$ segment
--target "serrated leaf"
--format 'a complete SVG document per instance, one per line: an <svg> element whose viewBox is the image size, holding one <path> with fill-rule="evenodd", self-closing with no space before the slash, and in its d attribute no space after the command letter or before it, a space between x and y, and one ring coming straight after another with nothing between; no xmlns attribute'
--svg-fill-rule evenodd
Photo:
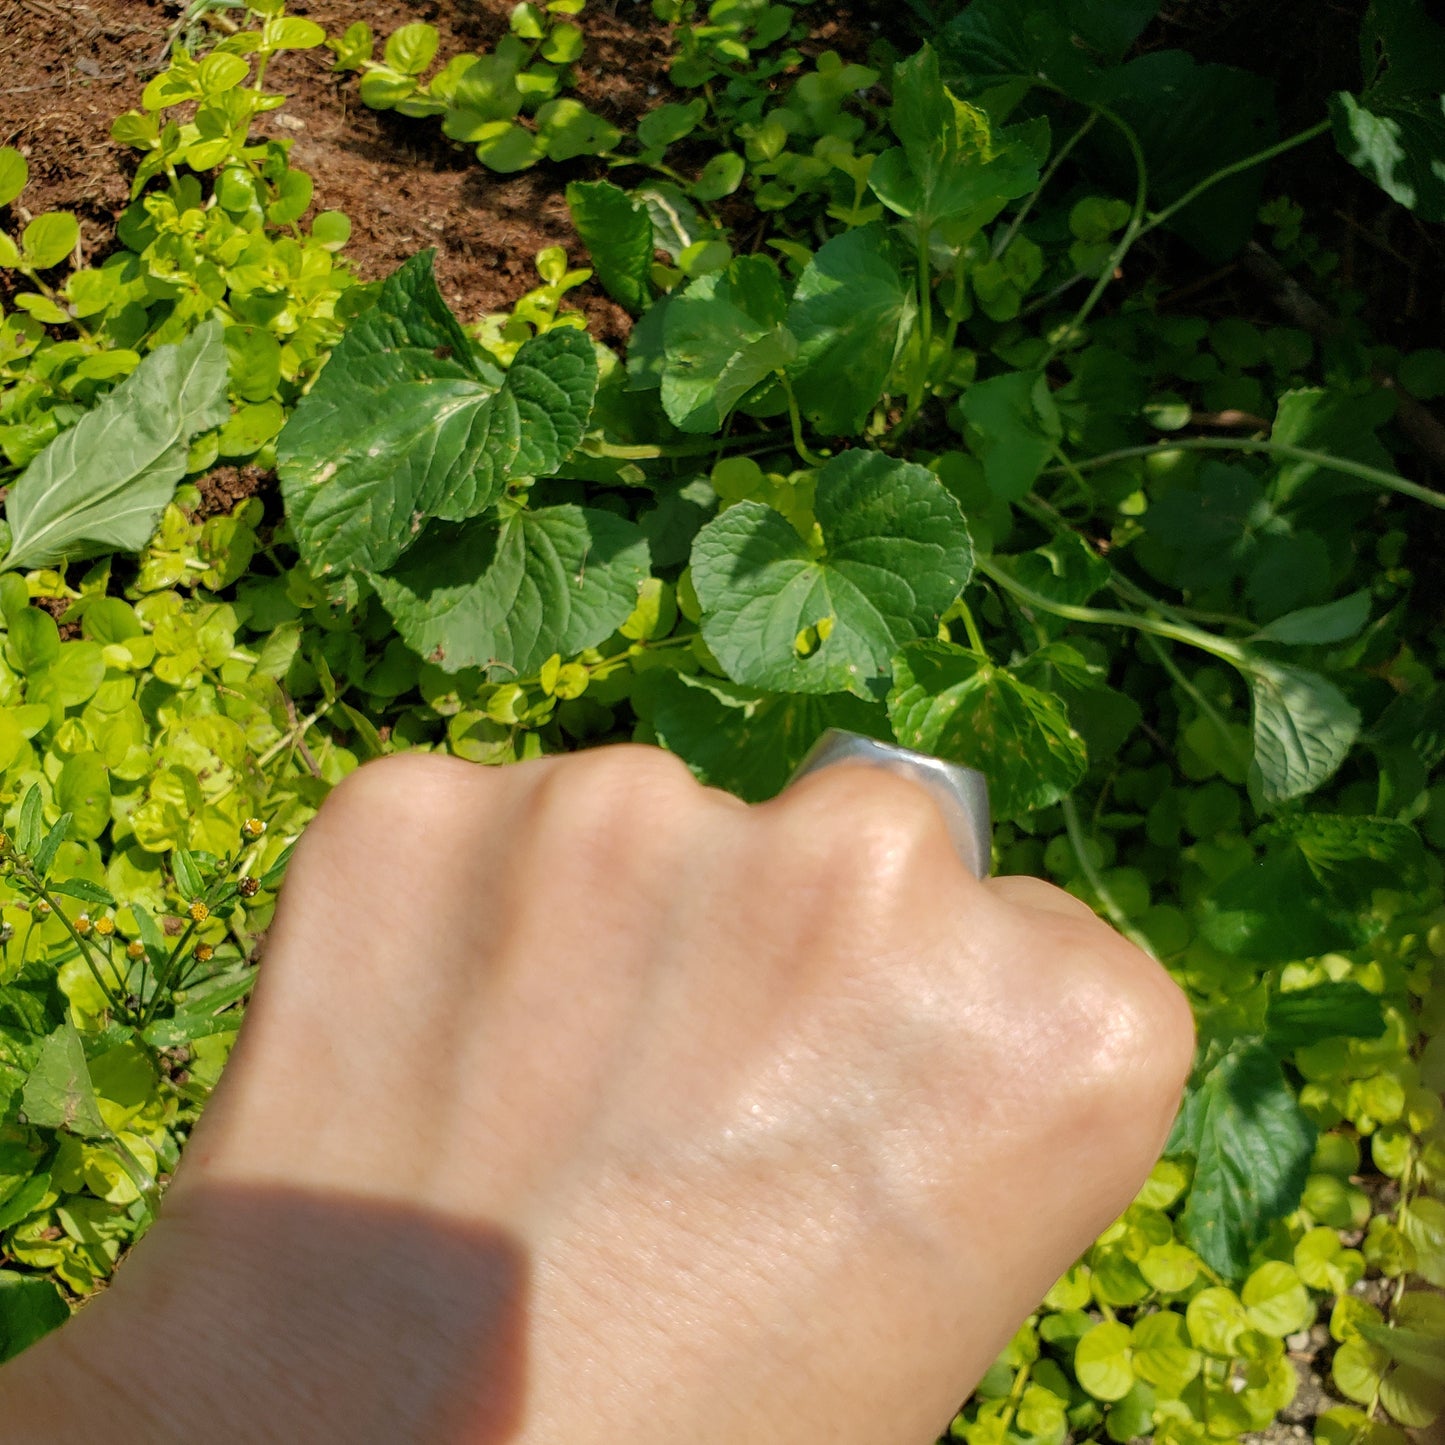
<svg viewBox="0 0 1445 1445"><path fill-rule="evenodd" d="M37 1061L26 1080L22 1093L23 1108L30 1123L43 1128L62 1129L84 1138L107 1138L111 1133L100 1113L82 1041L73 1023L68 1020L43 1040Z"/></svg>
<svg viewBox="0 0 1445 1445"><path fill-rule="evenodd" d="M662 318L664 351L660 396L669 419L683 431L699 433L716 432L736 405L758 385L788 366L796 355L796 340L782 324L786 304L776 266L763 257L743 257L724 272L709 274L691 283L681 294L671 297Z"/></svg>
<svg viewBox="0 0 1445 1445"><path fill-rule="evenodd" d="M446 671L499 664L513 674L533 674L552 653L568 656L605 640L634 610L640 585L650 570L646 543L637 527L613 514L567 505L517 513L499 524L488 519L455 526L433 525L392 574L372 579L407 645Z"/></svg>
<svg viewBox="0 0 1445 1445"><path fill-rule="evenodd" d="M1337 91L1330 107L1335 138L1342 155L1398 202L1416 212L1424 221L1445 221L1445 71L1445 29L1429 17L1421 0L1375 0L1365 15L1360 51L1374 72L1359 95Z"/></svg>
<svg viewBox="0 0 1445 1445"><path fill-rule="evenodd" d="M888 709L895 736L904 746L978 769L988 777L990 798L997 817L1007 820L1056 802L1081 781L1087 762L1085 747L1060 702L976 653L943 641L922 641L903 648L893 662L893 687L888 696Z"/></svg>
<svg viewBox="0 0 1445 1445"><path fill-rule="evenodd" d="M651 297L650 276L654 250L653 224L647 206L608 181L570 183L565 194L574 225L589 253L597 279L610 295L634 314L646 308Z"/></svg>
<svg viewBox="0 0 1445 1445"><path fill-rule="evenodd" d="M1014 0L974 0L943 28L940 46L951 73L960 73L976 88L1014 77L1045 78L1074 94L1088 95L1087 82L1102 63L1117 62L1159 8L1158 0L1116 0L1105 6L1086 0L1037 0L1022 6Z"/></svg>
<svg viewBox="0 0 1445 1445"><path fill-rule="evenodd" d="M49 1278L0 1269L0 1364L15 1357L46 1334L69 1320L70 1310L58 1288Z"/></svg>
<svg viewBox="0 0 1445 1445"><path fill-rule="evenodd" d="M1361 715L1333 683L1314 671L1255 660L1249 664L1247 673L1253 701L1254 755L1250 773L1266 803L1274 804L1303 796L1318 788L1338 771L1360 731Z"/></svg>
<svg viewBox="0 0 1445 1445"><path fill-rule="evenodd" d="M1025 496L1062 439L1062 423L1045 378L1035 372L1011 371L967 387L959 403L965 422L965 438L970 449L983 465L984 476L995 499L1014 502Z"/></svg>
<svg viewBox="0 0 1445 1445"><path fill-rule="evenodd" d="M470 343L438 293L427 251L407 263L385 281L375 305L352 324L277 442L278 468L289 519L313 573L388 567L412 544L428 518L462 521L490 507L513 475L546 473L558 467L583 433L596 386L595 351L588 337L572 328L557 328L525 344L506 375L475 361Z"/></svg>
<svg viewBox="0 0 1445 1445"><path fill-rule="evenodd" d="M1180 1223L1185 1240L1218 1274L1235 1281L1247 1272L1251 1254L1275 1223L1297 1207L1309 1170L1317 1132L1301 1111L1274 1052L1259 1038L1244 1037L1236 1040L1190 1088L1190 1095L1167 1148L1170 1154L1186 1152L1195 1157L1195 1174Z"/></svg>
<svg viewBox="0 0 1445 1445"><path fill-rule="evenodd" d="M985 112L958 101L942 83L937 53L927 44L913 56L894 67L890 125L901 144L876 157L868 176L869 186L886 207L927 227L945 219L967 218L977 226L1000 212L1008 200L1027 194L1038 183L1039 156L1017 138L1013 144L994 137Z"/></svg>
<svg viewBox="0 0 1445 1445"><path fill-rule="evenodd" d="M1200 904L1200 933L1211 946L1238 958L1264 964L1294 961L1353 946L1358 940L1356 920L1350 910L1338 906L1309 868L1300 852L1292 847L1271 852L1227 876L1210 890Z"/></svg>
<svg viewBox="0 0 1445 1445"><path fill-rule="evenodd" d="M138 552L149 539L186 468L190 439L227 419L227 363L220 322L208 320L181 344L159 346L70 429L61 433L31 463L9 491L5 504L13 542L2 568L24 570L116 551Z"/></svg>
<svg viewBox="0 0 1445 1445"><path fill-rule="evenodd" d="M1300 989L1272 994L1267 1007L1265 1043L1282 1056L1330 1037L1379 1038L1385 1031L1386 1023L1381 999L1354 982L1330 981Z"/></svg>
<svg viewBox="0 0 1445 1445"><path fill-rule="evenodd" d="M702 782L731 791L746 802L760 802L779 793L816 739L829 727L839 728L888 740L887 718L881 709L844 692L820 697L760 692L713 676L659 672L646 674L648 685L638 704L662 746L682 757Z"/></svg>
<svg viewBox="0 0 1445 1445"><path fill-rule="evenodd" d="M1252 640L1273 642L1291 645L1321 645L1345 640L1356 635L1368 621L1371 599L1368 590L1361 590L1328 604L1301 609L1279 617L1256 633Z"/></svg>
<svg viewBox="0 0 1445 1445"><path fill-rule="evenodd" d="M799 279L785 322L798 343L798 352L788 369L801 411L825 436L858 434L878 400L913 327L917 310L912 286L906 284L880 226L866 226L833 238L814 254Z"/></svg>
<svg viewBox="0 0 1445 1445"><path fill-rule="evenodd" d="M935 633L938 619L967 583L972 571L972 546L958 504L929 470L874 452L854 449L830 460L817 474L814 509L824 545L818 554L779 513L756 501L739 502L700 530L692 549L692 579L702 605L703 638L735 682L769 691L817 694L847 690L865 698L880 698L893 654L906 642ZM801 654L798 638L812 627L819 631L817 647Z"/></svg>

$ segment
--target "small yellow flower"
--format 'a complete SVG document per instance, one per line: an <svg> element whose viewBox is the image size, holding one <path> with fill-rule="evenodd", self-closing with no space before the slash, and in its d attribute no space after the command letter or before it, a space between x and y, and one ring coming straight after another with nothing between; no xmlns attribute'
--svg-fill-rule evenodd
<svg viewBox="0 0 1445 1445"><path fill-rule="evenodd" d="M43 918L49 917L53 910L48 902L42 899L36 902L33 907L33 911L36 916Z"/></svg>
<svg viewBox="0 0 1445 1445"><path fill-rule="evenodd" d="M103 936L109 937L115 933L115 923L111 918L104 916L95 921L94 925L96 932Z"/></svg>
<svg viewBox="0 0 1445 1445"><path fill-rule="evenodd" d="M204 963L210 961L214 954L214 950L213 946L207 943L199 943L194 950L194 955L197 961Z"/></svg>
<svg viewBox="0 0 1445 1445"><path fill-rule="evenodd" d="M93 926L88 914L82 913L75 918L73 925L75 932L82 937L89 935Z"/></svg>
<svg viewBox="0 0 1445 1445"><path fill-rule="evenodd" d="M242 826L242 832L248 839L256 839L262 836L266 830L266 825L264 821L254 817L250 817L245 820Z"/></svg>
<svg viewBox="0 0 1445 1445"><path fill-rule="evenodd" d="M198 924L206 921L210 916L210 910L204 902L197 900L189 905L188 914L192 921Z"/></svg>
<svg viewBox="0 0 1445 1445"><path fill-rule="evenodd" d="M138 940L132 940L127 944L126 951L127 956L132 959L139 959L144 956L145 952L144 945Z"/></svg>

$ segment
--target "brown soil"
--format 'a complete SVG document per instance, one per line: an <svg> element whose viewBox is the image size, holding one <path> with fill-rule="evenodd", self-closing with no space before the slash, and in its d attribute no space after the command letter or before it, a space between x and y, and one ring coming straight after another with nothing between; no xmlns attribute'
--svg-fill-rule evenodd
<svg viewBox="0 0 1445 1445"><path fill-rule="evenodd" d="M223 465L214 468L195 483L201 495L199 503L192 513L198 520L220 515L229 515L239 503L254 495L269 495L274 493L277 481L276 472L251 465L235 466Z"/></svg>
<svg viewBox="0 0 1445 1445"><path fill-rule="evenodd" d="M331 74L329 51L278 55L266 78L289 98L284 108L260 120L258 130L292 140L292 163L314 175L317 208L345 210L354 225L346 255L365 279L380 277L425 246L435 247L441 290L465 322L508 307L539 282L532 260L543 247L562 245L575 265L586 263L562 197L566 181L600 173L585 162L544 166L512 176L494 175L442 135L436 122L370 111L358 101L355 76ZM175 0L0 0L0 144L16 145L30 160L31 181L16 207L21 222L31 213L62 207L81 216L87 255L103 254L114 217L128 200L133 155L109 140L112 118L137 104L143 84L160 66L165 36L182 8ZM666 76L664 34L647 7L632 0L594 0L585 15L588 49L577 69L577 97L625 130L649 107L676 96ZM408 21L426 20L441 32L440 56L491 47L506 31L512 0L292 0L289 10L313 18L334 36L363 16L380 38ZM617 346L631 330L627 313L590 285L573 295L600 339ZM835 14L821 21L809 49L838 48L851 57L865 54L873 27Z"/></svg>

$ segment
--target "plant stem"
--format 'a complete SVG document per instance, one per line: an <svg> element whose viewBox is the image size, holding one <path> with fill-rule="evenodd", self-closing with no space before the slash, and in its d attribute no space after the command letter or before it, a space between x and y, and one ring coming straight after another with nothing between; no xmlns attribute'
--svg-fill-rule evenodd
<svg viewBox="0 0 1445 1445"><path fill-rule="evenodd" d="M1238 438L1188 437L1166 442L1123 448L1072 464L1072 470L1081 473L1130 458L1153 455L1175 450L1206 451L1239 451L1266 454L1313 464L1325 469L1352 476L1445 511L1445 494L1409 481L1393 473L1345 458L1336 457L1327 453L1270 440ZM1057 475L1066 471L1063 466L1045 468L1043 475Z"/></svg>
<svg viewBox="0 0 1445 1445"><path fill-rule="evenodd" d="M1087 842L1077 808L1071 795L1060 800L1060 806L1071 846L1086 881L1116 929L1149 956L1157 958L1148 939L1135 928L1108 889L1088 853Z"/></svg>
<svg viewBox="0 0 1445 1445"><path fill-rule="evenodd" d="M1226 721L1208 697L1186 676L1169 655L1167 649L1154 637L1146 636L1145 641L1173 682L1194 702L1200 713L1212 723L1221 739L1238 760L1247 767L1250 758L1235 746L1235 740L1229 729Z"/></svg>
<svg viewBox="0 0 1445 1445"><path fill-rule="evenodd" d="M66 913L58 904L37 876L27 867L24 875L27 882L58 918L76 945L95 981L118 1018L126 1018L126 1012L121 1000L117 998L105 981L86 941L75 929Z"/></svg>
<svg viewBox="0 0 1445 1445"><path fill-rule="evenodd" d="M1325 119L1310 127L1264 149L1224 167L1205 178L1172 203L1149 216L1141 234L1151 231L1191 204L1210 188L1234 175L1247 171L1320 136L1330 129L1330 121Z"/></svg>
<svg viewBox="0 0 1445 1445"><path fill-rule="evenodd" d="M1252 660L1246 649L1230 641L1184 623L1176 623L1119 610L1093 608L1058 602L1020 582L988 559L977 559L976 568L1023 604L1071 620L1089 624L1121 626L1189 645L1218 657L1241 669L1248 669Z"/></svg>
<svg viewBox="0 0 1445 1445"><path fill-rule="evenodd" d="M1136 193L1129 220L1119 240L1100 271L1093 286L1069 322L1059 330L1036 369L1042 373L1060 349L1075 336L1113 279L1116 271L1144 228L1148 178L1147 165L1140 142L1132 128L1112 111L1099 106L1094 112L1115 126L1126 141L1136 165Z"/></svg>
<svg viewBox="0 0 1445 1445"><path fill-rule="evenodd" d="M930 249L931 227L914 221L917 234L917 282L920 311L919 321L920 359L910 391L906 411L897 428L898 435L906 431L921 408L926 395L932 348L932 267Z"/></svg>
<svg viewBox="0 0 1445 1445"><path fill-rule="evenodd" d="M1060 166L1099 119L1099 112L1091 109L1084 121L1058 149L1043 172L1038 183L1011 220L1007 228L991 249L990 255L993 260L1001 259L1017 235L1026 219Z"/></svg>
<svg viewBox="0 0 1445 1445"><path fill-rule="evenodd" d="M791 383L785 372L779 370L777 374L787 399L793 446L800 459L809 467L821 467L824 463L824 459L816 455L808 448L804 439L801 414Z"/></svg>
<svg viewBox="0 0 1445 1445"><path fill-rule="evenodd" d="M986 659L988 655L972 612L967 605L961 599L954 604L964 624L969 641L971 649L981 657Z"/></svg>

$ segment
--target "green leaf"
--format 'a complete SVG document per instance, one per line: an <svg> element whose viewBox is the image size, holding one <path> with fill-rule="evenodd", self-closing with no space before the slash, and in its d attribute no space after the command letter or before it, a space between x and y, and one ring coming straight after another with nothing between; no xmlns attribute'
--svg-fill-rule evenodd
<svg viewBox="0 0 1445 1445"><path fill-rule="evenodd" d="M857 435L881 397L892 370L913 329L917 311L913 287L905 283L881 226L866 226L831 239L811 258L798 282L785 322L798 343L798 352L788 370L803 415L825 436Z"/></svg>
<svg viewBox="0 0 1445 1445"><path fill-rule="evenodd" d="M72 253L79 239L79 223L72 214L65 212L50 212L37 217L26 225L21 237L23 258L26 264L35 269L45 269L57 265Z"/></svg>
<svg viewBox="0 0 1445 1445"><path fill-rule="evenodd" d="M1135 1385L1135 1377L1132 1365L1132 1331L1128 1325L1114 1321L1103 1321L1093 1326L1080 1339L1075 1351L1074 1368L1079 1384L1095 1399L1106 1401L1122 1400Z"/></svg>
<svg viewBox="0 0 1445 1445"><path fill-rule="evenodd" d="M715 677L659 671L645 675L649 683L638 698L638 705L662 746L682 757L703 783L729 790L747 802L759 802L778 794L820 734L831 726L888 740L887 720L880 709L844 692L818 697L759 692Z"/></svg>
<svg viewBox="0 0 1445 1445"><path fill-rule="evenodd" d="M609 181L574 182L567 186L566 197L573 223L591 258L597 279L612 297L635 314L645 309L651 298L650 276L654 249L653 227L646 206Z"/></svg>
<svg viewBox="0 0 1445 1445"><path fill-rule="evenodd" d="M72 821L71 814L62 813L33 855L32 865L37 875L43 879L47 875L59 848L69 835Z"/></svg>
<svg viewBox="0 0 1445 1445"><path fill-rule="evenodd" d="M1291 991L1272 994L1267 1008L1265 1044L1282 1056L1332 1037L1378 1038L1385 1032L1386 1020L1380 999L1356 983L1345 981L1330 981Z"/></svg>
<svg viewBox="0 0 1445 1445"><path fill-rule="evenodd" d="M15 200L23 190L28 181L29 173L27 160L17 148L7 145L0 148L0 206L6 206Z"/></svg>
<svg viewBox="0 0 1445 1445"><path fill-rule="evenodd" d="M15 1357L50 1331L65 1323L70 1318L70 1310L58 1288L50 1279L36 1275L27 1275L8 1270L0 1270L0 1364Z"/></svg>
<svg viewBox="0 0 1445 1445"><path fill-rule="evenodd" d="M618 128L571 97L564 97L547 102L536 114L537 132L549 159L560 162L582 156L602 155L615 149L623 137Z"/></svg>
<svg viewBox="0 0 1445 1445"><path fill-rule="evenodd" d="M177 886L183 898L189 901L199 898L204 890L204 881L189 850L178 846L171 852L171 865Z"/></svg>
<svg viewBox="0 0 1445 1445"><path fill-rule="evenodd" d="M64 1129L83 1138L107 1138L111 1133L100 1112L81 1038L73 1023L68 1020L43 1040L37 1061L27 1078L22 1093L22 1103L28 1122L41 1128Z"/></svg>
<svg viewBox="0 0 1445 1445"><path fill-rule="evenodd" d="M1003 501L1016 501L1026 495L1062 439L1062 423L1045 378L1039 373L1012 371L969 386L959 402L966 423L965 438L970 449L983 465L985 479L993 495Z"/></svg>
<svg viewBox="0 0 1445 1445"><path fill-rule="evenodd" d="M997 144L985 112L959 102L942 84L937 54L926 44L918 53L894 67L890 124L901 144L877 156L869 173L869 185L886 207L928 228L944 219L969 218L975 226L993 218L1008 200L1027 194L1038 183L1040 158L1023 139Z"/></svg>
<svg viewBox="0 0 1445 1445"><path fill-rule="evenodd" d="M464 520L489 508L515 475L545 475L558 468L582 436L597 384L595 350L585 332L559 327L525 344L505 377L474 362L470 343L436 289L429 252L412 259L385 281L375 305L352 324L309 394L301 401L277 444L278 468L289 519L312 571L387 568L414 542L424 519Z"/></svg>
<svg viewBox="0 0 1445 1445"><path fill-rule="evenodd" d="M1192 1086L1167 1149L1170 1154L1186 1152L1195 1157L1195 1175L1180 1224L1185 1241L1218 1273L1231 1280L1244 1277L1252 1254L1276 1221L1294 1211L1302 1194L1315 1144L1316 1131L1303 1114L1273 1052L1260 1038L1245 1037L1236 1039Z"/></svg>
<svg viewBox="0 0 1445 1445"><path fill-rule="evenodd" d="M1151 204L1158 209L1179 199L1196 184L1225 167L1267 148L1277 137L1272 84L1262 76L1226 65L1197 62L1182 50L1156 50L1100 75L1091 88L1093 101L1110 107L1132 127L1144 152ZM1167 224L1212 261L1225 261L1245 244L1254 227L1265 171L1258 165L1215 183L1196 201L1175 214ZM1105 178L1131 195L1136 173L1134 157L1117 134L1090 136L1088 146L1101 161Z"/></svg>
<svg viewBox="0 0 1445 1445"><path fill-rule="evenodd" d="M1361 715L1336 686L1320 674L1304 669L1252 660L1247 671L1253 702L1254 753L1250 776L1266 803L1274 804L1301 797L1319 788L1339 769L1360 731Z"/></svg>
<svg viewBox="0 0 1445 1445"><path fill-rule="evenodd" d="M1351 912L1337 906L1312 872L1299 850L1292 847L1270 852L1257 862L1250 862L1215 885L1200 904L1200 933L1210 945L1235 957L1261 963L1276 963L1304 959L1353 945L1358 941Z"/></svg>
<svg viewBox="0 0 1445 1445"><path fill-rule="evenodd" d="M1445 65L1445 29L1429 17L1421 0L1375 0L1366 14L1361 35L1361 51L1367 70L1367 83L1358 96L1342 90L1333 96L1330 108L1335 140L1342 154L1389 195L1427 221L1445 221Z"/></svg>
<svg viewBox="0 0 1445 1445"><path fill-rule="evenodd" d="M297 16L284 16L267 28L268 43L275 49L308 49L324 44L326 37L325 30L314 21Z"/></svg>
<svg viewBox="0 0 1445 1445"><path fill-rule="evenodd" d="M684 432L717 432L732 409L758 385L789 365L796 354L796 341L782 324L786 304L776 266L764 257L744 257L732 263L725 272L708 274L694 281L680 294L670 298L662 319L665 354L661 380L661 401L669 419Z"/></svg>
<svg viewBox="0 0 1445 1445"><path fill-rule="evenodd" d="M42 843L43 803L42 795L38 784L31 784L22 800L17 827L16 845L21 853L32 857Z"/></svg>
<svg viewBox="0 0 1445 1445"><path fill-rule="evenodd" d="M386 40L384 51L385 64L392 69L407 75L419 75L430 65L436 54L439 43L439 33L432 25L421 22L414 22L400 27Z"/></svg>
<svg viewBox="0 0 1445 1445"><path fill-rule="evenodd" d="M1053 697L1033 687L976 653L941 641L923 641L905 647L893 661L894 685L888 697L889 714L896 738L902 745L976 768L988 776L990 800L996 818L1010 819L1056 802L1072 790L1082 778L1087 761L1083 741L1071 726L1063 706Z"/></svg>
<svg viewBox="0 0 1445 1445"><path fill-rule="evenodd" d="M1158 0L1115 0L1104 6L1089 0L1034 0L1023 6L1012 0L975 0L945 26L939 44L951 73L963 75L973 89L1016 77L1048 79L1073 94L1088 95L1088 82L1102 64L1117 63L1159 8Z"/></svg>
<svg viewBox="0 0 1445 1445"><path fill-rule="evenodd" d="M554 653L567 657L604 640L630 615L649 567L646 543L636 527L613 514L567 505L517 513L500 524L483 519L458 526L433 525L392 574L371 579L409 647L450 673L466 667L500 665L523 676L534 672Z"/></svg>
<svg viewBox="0 0 1445 1445"><path fill-rule="evenodd" d="M930 471L871 451L853 449L829 461L817 474L814 511L822 534L822 550L812 548L780 514L756 501L739 502L700 530L692 550L692 579L702 606L703 638L735 683L771 691L817 694L847 690L867 699L880 697L893 654L906 642L935 633L939 617L965 586L972 572L972 547L958 504ZM816 629L818 644L804 653L797 642L810 629Z"/></svg>
<svg viewBox="0 0 1445 1445"><path fill-rule="evenodd" d="M156 347L130 374L69 429L52 441L21 475L6 497L6 516L13 533L12 548L2 567L23 570L115 551L138 551L144 546L185 471L190 438L225 420L227 367L220 323L210 320L179 344Z"/></svg>
<svg viewBox="0 0 1445 1445"><path fill-rule="evenodd" d="M694 198L704 202L716 201L733 194L741 183L746 172L746 164L742 156L734 152L722 152L712 157L705 165L697 180L690 189Z"/></svg>
<svg viewBox="0 0 1445 1445"><path fill-rule="evenodd" d="M1306 1328L1315 1321L1316 1308L1307 1288L1294 1267L1281 1261L1271 1259L1252 1272L1240 1291L1240 1299L1251 1327L1279 1340Z"/></svg>
<svg viewBox="0 0 1445 1445"><path fill-rule="evenodd" d="M1346 640L1356 635L1368 621L1371 597L1367 590L1361 590L1328 604L1301 609L1279 617L1255 634L1253 640L1295 645L1320 645Z"/></svg>
<svg viewBox="0 0 1445 1445"><path fill-rule="evenodd" d="M53 894L72 898L93 905L103 907L116 907L117 903L114 897L107 889L81 878L70 878L48 883L49 891Z"/></svg>

